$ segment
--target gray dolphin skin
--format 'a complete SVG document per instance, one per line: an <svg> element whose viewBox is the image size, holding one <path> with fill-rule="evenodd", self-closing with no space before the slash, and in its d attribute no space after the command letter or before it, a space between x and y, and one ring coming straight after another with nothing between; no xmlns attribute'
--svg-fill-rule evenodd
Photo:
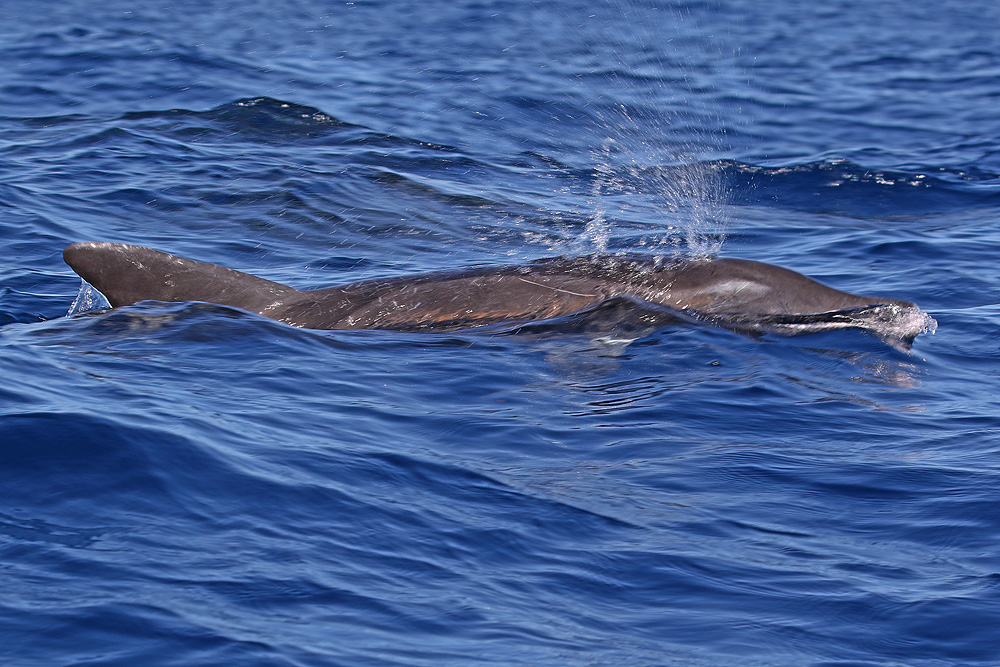
<svg viewBox="0 0 1000 667"><path fill-rule="evenodd" d="M489 325L529 323L581 313L612 302L627 302L639 309L670 314L745 332L791 335L843 328L864 328L897 341L911 341L919 333L932 329L933 320L911 302L898 299L853 295L826 286L803 275L781 267L744 259L658 259L640 256L599 256L545 259L518 266L493 267L362 282L316 290L300 290L225 267L179 257L145 247L115 243L86 242L69 245L64 252L65 263L107 298L113 308L148 300L171 302L200 301L240 308L295 326L314 329L385 329L409 331L453 331Z"/></svg>

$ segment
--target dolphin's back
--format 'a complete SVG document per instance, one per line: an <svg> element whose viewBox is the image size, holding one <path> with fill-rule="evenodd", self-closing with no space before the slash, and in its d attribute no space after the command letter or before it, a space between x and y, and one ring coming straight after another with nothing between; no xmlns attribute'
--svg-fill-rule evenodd
<svg viewBox="0 0 1000 667"><path fill-rule="evenodd" d="M324 329L372 328L404 330L456 330L507 322L511 323L541 320L572 314L598 305L617 295L618 290L598 279L579 276L534 274L528 267L497 267L454 272L445 272L416 277L366 281L341 287L301 291L286 303L277 319L299 326Z"/></svg>

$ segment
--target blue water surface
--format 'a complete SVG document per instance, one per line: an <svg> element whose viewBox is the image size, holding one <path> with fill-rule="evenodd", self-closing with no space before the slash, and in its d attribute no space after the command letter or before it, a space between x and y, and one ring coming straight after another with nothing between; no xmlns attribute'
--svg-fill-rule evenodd
<svg viewBox="0 0 1000 667"><path fill-rule="evenodd" d="M486 0L222 1L156 3L5 0L0 33L0 602L0 663L16 667L217 665L322 666L558 665L935 666L1000 664L1000 229L1000 6L994 0L831 2ZM65 245L82 239L138 243L308 289L366 279L593 252L718 253L785 265L844 290L914 300L940 324L906 352L858 331L758 340L720 329L678 324L623 342L558 327L513 334L301 330L235 309L201 303L155 303L65 318L81 283L60 258Z"/></svg>

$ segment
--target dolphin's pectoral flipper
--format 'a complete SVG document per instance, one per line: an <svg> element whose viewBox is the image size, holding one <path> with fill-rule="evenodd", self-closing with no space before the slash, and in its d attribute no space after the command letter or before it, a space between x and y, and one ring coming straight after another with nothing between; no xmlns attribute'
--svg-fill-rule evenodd
<svg viewBox="0 0 1000 667"><path fill-rule="evenodd" d="M64 250L64 260L78 274L106 297L113 307L131 305L143 300L174 301L201 301L236 307L266 315L272 309L299 292L294 288L221 266L187 259L140 246L109 243L85 242L71 245Z"/></svg>

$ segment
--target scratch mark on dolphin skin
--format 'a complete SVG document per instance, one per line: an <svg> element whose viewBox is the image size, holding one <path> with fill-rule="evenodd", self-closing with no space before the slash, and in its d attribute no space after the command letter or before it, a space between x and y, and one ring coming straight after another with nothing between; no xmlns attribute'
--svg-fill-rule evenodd
<svg viewBox="0 0 1000 667"><path fill-rule="evenodd" d="M595 297L599 294L586 294L574 292L567 290L546 285L541 283L535 282L519 276L517 276L518 280L531 284L549 289L554 291L577 296L586 297Z"/></svg>

